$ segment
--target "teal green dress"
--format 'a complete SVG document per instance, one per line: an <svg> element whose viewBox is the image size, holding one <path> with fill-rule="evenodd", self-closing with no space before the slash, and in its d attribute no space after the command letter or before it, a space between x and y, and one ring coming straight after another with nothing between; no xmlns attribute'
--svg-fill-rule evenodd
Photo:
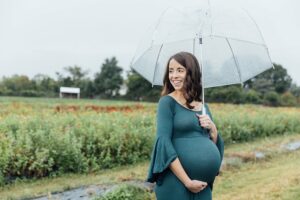
<svg viewBox="0 0 300 200"><path fill-rule="evenodd" d="M157 199L158 200L212 200L212 191L215 178L219 173L224 151L224 143L219 132L216 145L210 138L207 131L200 126L196 113L201 114L203 111L193 111L184 107L176 101L173 97L167 95L160 98L158 105L157 116L157 135L152 154L152 156L147 179L148 182L157 182L154 189ZM204 181L208 183L208 186L203 190L198 193L194 193L190 192L169 168L170 163L176 159L178 157L185 171L191 179L196 180ZM205 104L208 116L213 120L207 104Z"/></svg>

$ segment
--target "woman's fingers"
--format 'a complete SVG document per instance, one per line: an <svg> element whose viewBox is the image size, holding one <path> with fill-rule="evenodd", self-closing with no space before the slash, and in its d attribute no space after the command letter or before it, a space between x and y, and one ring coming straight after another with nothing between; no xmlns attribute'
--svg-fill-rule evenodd
<svg viewBox="0 0 300 200"><path fill-rule="evenodd" d="M207 115L200 115L196 113L197 118L198 117L200 125L205 128L210 128L212 123L210 117Z"/></svg>
<svg viewBox="0 0 300 200"><path fill-rule="evenodd" d="M207 183L205 182L200 181L196 180L194 180L193 179L192 184L187 188L194 193L197 193L205 189L207 185Z"/></svg>
<svg viewBox="0 0 300 200"><path fill-rule="evenodd" d="M209 116L207 115L200 115L196 113L197 118L198 116L199 121L210 121L211 120Z"/></svg>
<svg viewBox="0 0 300 200"><path fill-rule="evenodd" d="M201 190L205 188L207 185L207 183L202 181L196 181L198 185L199 189L201 189Z"/></svg>

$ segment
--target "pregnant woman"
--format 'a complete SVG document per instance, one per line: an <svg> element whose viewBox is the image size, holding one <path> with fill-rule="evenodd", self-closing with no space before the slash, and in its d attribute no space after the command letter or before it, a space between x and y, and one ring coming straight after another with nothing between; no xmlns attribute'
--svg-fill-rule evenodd
<svg viewBox="0 0 300 200"><path fill-rule="evenodd" d="M212 195L213 183L219 172L224 151L224 143L213 121L207 104L204 105L208 115L202 115L202 105L201 98L202 94L201 79L201 74L198 61L192 54L185 52L180 52L170 58L167 64L166 70L163 82L164 84L162 95L159 101L157 113L157 136L152 155L147 181L150 182L156 182L155 189L157 200L212 200Z"/></svg>

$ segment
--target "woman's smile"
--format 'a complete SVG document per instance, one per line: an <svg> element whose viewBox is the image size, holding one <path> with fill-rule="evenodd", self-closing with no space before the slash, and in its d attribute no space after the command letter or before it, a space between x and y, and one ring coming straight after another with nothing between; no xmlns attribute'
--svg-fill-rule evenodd
<svg viewBox="0 0 300 200"><path fill-rule="evenodd" d="M173 81L173 85L179 87L183 81L177 80L173 80L172 83Z"/></svg>

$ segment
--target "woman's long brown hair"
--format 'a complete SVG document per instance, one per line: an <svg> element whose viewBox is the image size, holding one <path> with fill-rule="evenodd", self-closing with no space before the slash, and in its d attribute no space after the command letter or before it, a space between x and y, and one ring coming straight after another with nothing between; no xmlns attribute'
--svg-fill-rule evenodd
<svg viewBox="0 0 300 200"><path fill-rule="evenodd" d="M202 75L200 71L200 67L197 59L193 54L186 52L180 52L170 57L170 58L167 63L166 69L163 81L163 90L162 88L161 96L163 96L167 95L175 90L171 83L170 84L169 75L169 64L172 59L174 59L186 69L186 76L183 87L183 95L186 100L186 104L189 109L193 109L195 107L190 104L194 101L202 101Z"/></svg>

